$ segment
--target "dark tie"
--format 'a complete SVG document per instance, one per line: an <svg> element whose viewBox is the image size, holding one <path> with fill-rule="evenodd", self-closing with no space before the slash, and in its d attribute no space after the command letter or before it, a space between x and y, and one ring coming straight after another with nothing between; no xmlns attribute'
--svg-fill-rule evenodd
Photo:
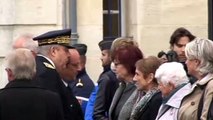
<svg viewBox="0 0 213 120"><path fill-rule="evenodd" d="M69 84L66 86L67 92L68 90L69 95L73 95L72 89L71 88Z"/></svg>

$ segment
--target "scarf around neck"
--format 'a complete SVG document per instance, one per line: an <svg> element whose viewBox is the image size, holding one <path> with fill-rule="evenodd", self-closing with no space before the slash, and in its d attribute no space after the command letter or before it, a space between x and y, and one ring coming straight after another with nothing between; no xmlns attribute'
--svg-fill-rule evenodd
<svg viewBox="0 0 213 120"><path fill-rule="evenodd" d="M137 120L143 110L155 94L159 92L160 91L156 88L152 88L154 89L148 91L139 101L140 102L136 103L135 107L133 108L130 116L130 120Z"/></svg>

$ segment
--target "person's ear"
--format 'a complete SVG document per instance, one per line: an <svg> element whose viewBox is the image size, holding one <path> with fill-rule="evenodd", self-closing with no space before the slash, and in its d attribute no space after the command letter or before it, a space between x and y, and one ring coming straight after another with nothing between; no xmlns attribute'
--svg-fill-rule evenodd
<svg viewBox="0 0 213 120"><path fill-rule="evenodd" d="M8 79L10 81L14 80L14 76L12 70L9 68L4 69L6 70Z"/></svg>
<svg viewBox="0 0 213 120"><path fill-rule="evenodd" d="M198 67L200 64L200 60L196 59L195 58L195 62Z"/></svg>
<svg viewBox="0 0 213 120"><path fill-rule="evenodd" d="M171 82L169 82L168 85L170 89L171 90L175 89L175 85Z"/></svg>
<svg viewBox="0 0 213 120"><path fill-rule="evenodd" d="M148 77L148 81L146 82L151 83L152 82L154 78L154 74L153 73L149 73Z"/></svg>
<svg viewBox="0 0 213 120"><path fill-rule="evenodd" d="M52 46L50 49L50 53L52 57L53 55L55 57L57 53L58 48L56 46Z"/></svg>

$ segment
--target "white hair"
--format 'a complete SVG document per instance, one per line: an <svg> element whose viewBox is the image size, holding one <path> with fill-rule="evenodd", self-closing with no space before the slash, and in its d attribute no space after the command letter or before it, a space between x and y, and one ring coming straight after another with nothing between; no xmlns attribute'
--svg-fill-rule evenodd
<svg viewBox="0 0 213 120"><path fill-rule="evenodd" d="M177 62L168 62L163 64L156 70L155 77L156 78L158 83L162 83L164 85L168 85L168 83L171 83L175 85L176 87L184 83L188 83L189 81L189 80L182 64Z"/></svg>
<svg viewBox="0 0 213 120"><path fill-rule="evenodd" d="M197 69L197 72L198 70L201 74L212 73L213 73L213 53L212 55L213 47L213 41L206 39L196 38L196 39L188 43L185 48L185 52L187 59L196 59L200 60L200 64Z"/></svg>
<svg viewBox="0 0 213 120"><path fill-rule="evenodd" d="M12 51L5 57L5 61L6 69L10 69L12 72L15 79L32 79L36 72L36 66L35 59L32 53L29 49L23 48L20 48L16 49Z"/></svg>
<svg viewBox="0 0 213 120"><path fill-rule="evenodd" d="M37 53L38 49L37 51L38 46L38 42L37 41L33 41L33 35L28 33L20 35L18 38L17 37L13 44L13 47L24 48L26 48L36 53ZM19 42L22 41L22 45L21 46L17 46L18 41Z"/></svg>

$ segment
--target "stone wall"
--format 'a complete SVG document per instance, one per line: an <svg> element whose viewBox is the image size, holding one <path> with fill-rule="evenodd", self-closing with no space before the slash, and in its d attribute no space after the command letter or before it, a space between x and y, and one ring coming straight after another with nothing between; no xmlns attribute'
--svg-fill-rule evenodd
<svg viewBox="0 0 213 120"><path fill-rule="evenodd" d="M171 35L176 28L181 27L185 27L195 35L200 37L207 38L208 34L208 16L207 5L208 5L206 0L177 0L135 0L131 1L128 1L129 16L128 21L128 34L135 37L135 38L139 43L141 48L146 55L155 55L161 50L167 51L169 48L169 40Z"/></svg>
<svg viewBox="0 0 213 120"><path fill-rule="evenodd" d="M208 17L207 4L206 0L158 0L121 0L127 2L126 12L127 18L127 34L134 37L139 43L141 49L142 49L146 56L151 55L156 55L161 50L167 51L169 48L169 38L173 31L178 27L185 27L197 36L207 38L207 21ZM14 39L19 35L23 33L30 33L37 35L50 30L61 29L63 25L63 4L64 0L0 0L0 41L2 45L0 48L0 65L4 56L10 49ZM87 69L89 74L94 81L97 81L99 75L102 71L100 57L101 53L98 47L98 42L102 40L103 33L102 6L102 0L77 0L77 29L79 36L78 42L88 44L87 63ZM0 80L2 76L2 71L0 74Z"/></svg>

